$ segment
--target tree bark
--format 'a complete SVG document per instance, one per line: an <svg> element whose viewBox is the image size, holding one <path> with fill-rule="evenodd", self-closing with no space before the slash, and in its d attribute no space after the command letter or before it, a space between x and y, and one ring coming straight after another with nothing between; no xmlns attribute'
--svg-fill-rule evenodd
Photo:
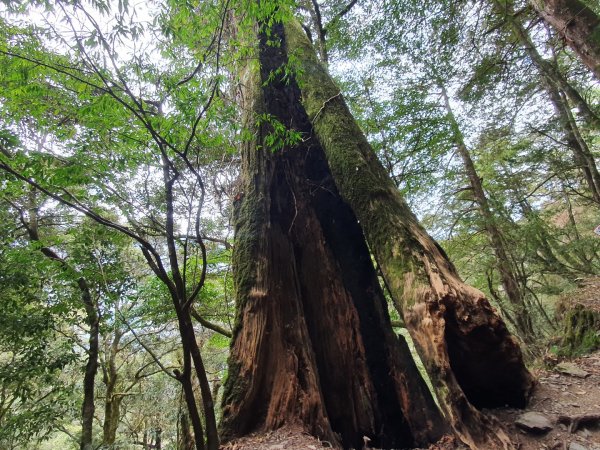
<svg viewBox="0 0 600 450"><path fill-rule="evenodd" d="M472 448L510 447L509 438L492 419L488 418L473 407L525 406L533 385L532 377L525 367L517 341L510 335L504 323L481 292L463 283L442 249L421 227L382 166L348 109L339 90L325 70L319 63L307 38L298 24L291 23L285 27L288 52L301 56L298 74L302 103L312 123L314 132L324 151L337 187L343 199L350 205L359 221L369 246L380 266L397 308L402 314L432 381L442 408L457 435Z"/></svg>
<svg viewBox="0 0 600 450"><path fill-rule="evenodd" d="M180 409L179 416L178 433L177 450L194 450L194 439L191 433L190 428L187 411Z"/></svg>
<svg viewBox="0 0 600 450"><path fill-rule="evenodd" d="M269 46L266 34L261 32L259 49L260 75L247 70L242 81L245 126L253 132L254 139L243 146L241 199L236 206L236 244L233 252L238 314L232 342L228 379L224 385L222 435L225 441L258 430L272 430L287 424L300 423L312 434L337 446L363 448L365 435L376 448L402 448L427 445L436 441L448 430L436 405L407 350L393 333L385 301L361 229L353 212L341 198L332 179L319 141L313 138L310 122L300 102L300 91L295 81L284 79L277 70L288 61L281 24L271 27L269 40L281 39L281 46ZM302 132L303 139L294 145L284 141L282 147L273 149L275 122Z"/></svg>
<svg viewBox="0 0 600 450"><path fill-rule="evenodd" d="M453 138L457 151L463 162L463 165L469 181L474 200L477 205L484 223L484 228L494 253L496 264L506 296L514 309L511 314L515 319L517 331L524 341L531 342L535 335L530 313L523 294L523 290L512 267L501 231L497 226L480 178L477 172L469 150L466 145L461 131L451 106L447 92L444 86L440 84L441 89L448 120L453 131Z"/></svg>
<svg viewBox="0 0 600 450"><path fill-rule="evenodd" d="M82 406L82 434L80 446L81 450L93 450L93 422L95 409L94 398L94 392L95 378L98 368L99 342L99 316L97 312L97 306L92 298L90 290L86 280L83 277L78 279L78 285L80 289L86 313L86 322L89 327L88 354L83 383L84 391L84 398Z"/></svg>
<svg viewBox="0 0 600 450"><path fill-rule="evenodd" d="M53 261L57 262L63 268L77 276L77 285L80 292L82 305L86 313L85 320L89 328L87 358L83 382L83 399L81 411L82 425L82 431L80 441L80 450L93 450L93 424L95 409L94 395L95 389L95 378L98 370L100 321L97 302L93 299L90 287L86 279L76 269L72 267L52 249L42 245L40 250L43 255ZM41 244L38 220L38 208L36 204L35 191L30 192L30 204L28 210L29 220L27 221L21 212L21 219L31 241Z"/></svg>
<svg viewBox="0 0 600 450"><path fill-rule="evenodd" d="M600 80L600 19L594 11L579 0L532 0L531 2L541 18L551 25L573 51L579 56L581 60L592 72Z"/></svg>
<svg viewBox="0 0 600 450"><path fill-rule="evenodd" d="M123 396L118 394L117 387L119 376L116 365L116 358L122 334L119 329L115 329L115 334L111 343L108 349L105 365L103 368L103 380L106 387L105 408L105 412L103 426L103 446L111 449L116 440L116 435L120 419L120 408Z"/></svg>
<svg viewBox="0 0 600 450"><path fill-rule="evenodd" d="M512 2L502 2L498 0L491 0L492 4L498 13L505 19L508 26L512 31L524 50L530 58L542 76L548 80L558 88L563 91L578 110L580 115L587 124L595 129L600 129L600 120L576 89L572 87L566 78L559 70L556 64L542 57L537 50L526 29L515 14Z"/></svg>

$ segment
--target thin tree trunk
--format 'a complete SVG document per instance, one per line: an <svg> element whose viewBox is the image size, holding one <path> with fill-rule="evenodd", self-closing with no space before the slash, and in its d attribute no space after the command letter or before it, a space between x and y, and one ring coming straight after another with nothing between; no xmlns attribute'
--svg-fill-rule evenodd
<svg viewBox="0 0 600 450"><path fill-rule="evenodd" d="M402 448L427 445L438 440L448 430L405 345L401 346L393 332L386 305L362 232L352 211L341 199L333 182L319 142L311 137L311 126L300 102L300 92L295 82L271 75L287 62L286 45L270 46L265 34L261 34L259 54L261 75L248 71L242 83L246 127L253 131L256 140L244 144L241 200L236 209L236 239L234 263L238 315L232 343L228 378L224 387L222 433L226 440L260 430L271 430L286 425L300 423L311 433L337 446L363 448L363 436L369 437L375 448ZM287 144L272 150L274 120L303 133L304 139L295 145ZM282 24L271 27L269 40L283 38ZM256 126L257 116L264 119Z"/></svg>
<svg viewBox="0 0 600 450"><path fill-rule="evenodd" d="M103 427L103 445L111 449L116 440L116 435L120 419L120 408L123 397L117 393L117 389L119 377L116 365L116 359L122 333L116 328L114 337L108 350L108 354L106 360L104 369L104 382L106 386L105 411Z"/></svg>
<svg viewBox="0 0 600 450"><path fill-rule="evenodd" d="M88 351L88 355L83 382L84 394L84 398L82 406L82 425L81 450L93 450L93 424L95 408L94 399L94 394L95 378L98 368L99 344L99 316L97 312L97 306L92 298L88 284L84 278L79 278L78 283L81 293L86 313L86 321L89 328Z"/></svg>
<svg viewBox="0 0 600 450"><path fill-rule="evenodd" d="M572 256L560 249L555 249L552 244L556 245L554 237L548 232L546 224L544 220L540 218L538 213L534 211L528 201L522 193L515 190L514 194L518 201L522 213L529 223L535 227L535 231L531 245L547 272L556 273L562 276L573 278L574 273L578 273L581 270L578 262L573 259Z"/></svg>
<svg viewBox="0 0 600 450"><path fill-rule="evenodd" d="M573 158L576 165L582 173L591 196L594 201L600 205L600 175L593 155L579 133L577 125L573 119L566 101L559 90L550 80L546 79L546 88L565 136L566 141L573 153Z"/></svg>
<svg viewBox="0 0 600 450"><path fill-rule="evenodd" d="M582 62L600 79L600 19L594 11L579 0L532 0L531 2L538 13L547 23L551 25L567 44L580 57Z"/></svg>
<svg viewBox="0 0 600 450"><path fill-rule="evenodd" d="M173 192L173 187L179 177L179 172L173 169L171 163L163 153L163 178L165 189L166 222L165 228L172 281L169 285L170 294L177 317L180 336L182 341L184 358L184 370L177 377L182 384L191 419L197 450L203 450L205 446L203 430L193 391L191 376L193 362L193 369L199 383L206 427L206 446L208 450L219 450L219 439L213 401L210 386L196 337L191 316L193 298L188 298L185 279L181 271L175 236L174 210L175 206ZM202 277L198 285L194 288L194 292L198 293L204 281ZM203 275L206 270L206 258L203 262ZM198 234L197 241L201 245L201 239Z"/></svg>
<svg viewBox="0 0 600 450"><path fill-rule="evenodd" d="M120 408L123 397L118 395L116 397L113 385L107 387L107 395L111 395L111 399L105 401L105 414L103 426L103 445L111 449L116 440L116 435L120 419Z"/></svg>
<svg viewBox="0 0 600 450"><path fill-rule="evenodd" d="M183 368L183 372L176 370L174 372L177 379L182 384L183 397L186 404L193 431L196 450L205 450L204 435L204 431L201 420L200 414L197 407L191 376L192 372L191 365L191 359L188 341L181 330L181 325L180 327L180 334L182 339L184 364Z"/></svg>
<svg viewBox="0 0 600 450"><path fill-rule="evenodd" d="M89 285L86 279L80 276L78 271L72 267L51 248L43 246L39 249L42 254L51 260L55 261L63 267L78 276L77 283L80 293L82 305L86 313L85 320L89 328L87 358L83 382L82 423L82 430L80 444L80 450L93 450L93 424L95 409L94 397L95 387L95 378L98 369L99 347L99 322L98 305L93 299ZM38 210L35 197L35 191L31 190L30 195L30 203L28 211L29 222L22 215L21 220L28 233L30 241L40 243L38 216Z"/></svg>
<svg viewBox="0 0 600 450"><path fill-rule="evenodd" d="M156 437L154 448L157 450L161 450L162 448L162 428L159 427L155 429Z"/></svg>
<svg viewBox="0 0 600 450"><path fill-rule="evenodd" d="M219 447L219 439L211 389L195 334L189 308L184 310L178 308L179 327L184 348L184 352L188 352L194 367L194 370L199 384L206 428L207 446L207 450L217 450ZM193 391L192 384L190 379L188 384L187 380L184 385L184 390L186 394L186 398L189 406L194 396ZM196 419L191 415L195 435L200 430L197 423L194 423ZM196 437L197 446L201 439Z"/></svg>
<svg viewBox="0 0 600 450"><path fill-rule="evenodd" d="M179 418L178 431L178 435L177 450L194 450L194 440L192 435L190 431L190 426L188 417L187 413L184 409L180 409Z"/></svg>
<svg viewBox="0 0 600 450"><path fill-rule="evenodd" d="M401 312L429 374L446 417L462 440L473 448L490 448L501 445L511 447L509 438L493 420L483 415L472 406L525 406L533 385L532 377L524 365L518 343L509 333L503 321L491 307L481 292L463 283L441 248L418 223L369 145L348 109L339 90L319 63L307 38L298 24L291 23L285 27L288 52L302 55L298 72L302 103L312 122L314 132L323 148L340 194L355 212L371 250L377 259L397 307Z"/></svg>
<svg viewBox="0 0 600 450"><path fill-rule="evenodd" d="M497 0L491 0L497 11L505 17L508 25L540 73L544 87L552 103L568 144L574 154L575 162L581 169L593 199L597 202L600 200L600 177L594 157L581 136L577 124L573 118L567 100L561 97L561 90L573 102L586 122L595 128L600 130L600 121L577 91L572 87L554 64L542 58L519 19L515 17L511 2L501 2Z"/></svg>
<svg viewBox="0 0 600 450"><path fill-rule="evenodd" d="M518 281L507 252L502 234L497 226L481 181L474 164L451 106L445 87L440 85L448 119L453 131L453 139L468 177L474 200L477 204L484 224L484 228L494 252L497 267L506 296L514 309L512 315L515 319L517 329L524 341L529 342L534 338L535 334L530 314L523 295L523 290Z"/></svg>
<svg viewBox="0 0 600 450"><path fill-rule="evenodd" d="M503 2L499 0L491 0L491 1L498 13L504 17L508 25L542 76L548 79L559 89L563 91L578 110L580 115L588 124L596 129L600 129L600 120L587 103L575 88L573 88L555 64L548 60L543 58L538 52L527 31L515 14L512 2Z"/></svg>

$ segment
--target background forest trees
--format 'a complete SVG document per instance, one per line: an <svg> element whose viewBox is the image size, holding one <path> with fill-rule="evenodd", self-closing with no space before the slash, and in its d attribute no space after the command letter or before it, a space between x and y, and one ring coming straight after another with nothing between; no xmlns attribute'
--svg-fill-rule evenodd
<svg viewBox="0 0 600 450"><path fill-rule="evenodd" d="M80 2L3 2L0 17L0 448L115 448L132 444L145 448L215 448L220 397L234 320L235 296L230 266L233 243L232 221L247 192L238 179L241 148L250 145L255 127L265 130L263 144L276 151L307 139L271 112L242 123L240 66L258 67L253 59L256 21L290 5L341 89L341 93L394 183L468 283L484 292L522 343L530 361L546 352L578 352L578 345L561 346L562 321L554 313L565 294L600 271L600 239L592 232L600 222L600 177L596 163L600 138L599 90L593 42L584 31L598 24L598 2L586 2L584 30L560 28L561 2L360 0L282 1L141 2L91 0ZM272 78L301 79L305 69L294 52ZM582 346L589 350L600 344L593 333ZM382 282L382 293L393 293L395 288ZM390 301L392 320L399 317Z"/></svg>

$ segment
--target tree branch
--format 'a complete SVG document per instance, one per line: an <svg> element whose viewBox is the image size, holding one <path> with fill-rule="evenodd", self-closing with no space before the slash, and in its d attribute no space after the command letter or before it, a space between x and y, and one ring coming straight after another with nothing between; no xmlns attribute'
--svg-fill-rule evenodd
<svg viewBox="0 0 600 450"><path fill-rule="evenodd" d="M332 26L350 11L358 2L358 0L351 0L341 11L336 14L324 28L323 30L326 35L327 32L330 28Z"/></svg>
<svg viewBox="0 0 600 450"><path fill-rule="evenodd" d="M205 319L192 307L190 311L191 316L199 322L203 326L227 337L232 339L232 333L218 325L211 322Z"/></svg>

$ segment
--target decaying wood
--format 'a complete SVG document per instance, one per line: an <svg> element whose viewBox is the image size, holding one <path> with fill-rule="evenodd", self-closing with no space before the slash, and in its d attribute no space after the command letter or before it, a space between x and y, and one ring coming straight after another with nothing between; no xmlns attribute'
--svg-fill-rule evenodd
<svg viewBox="0 0 600 450"><path fill-rule="evenodd" d="M336 446L361 448L366 435L374 448L408 448L437 442L448 429L407 348L394 334L383 295L362 231L352 210L341 198L333 181L320 142L312 138L311 124L300 102L300 90L295 82L270 75L287 60L285 45L271 47L263 34L259 51L260 77L250 71L243 80L245 124L256 137L243 148L242 189L236 215L236 241L234 263L238 315L233 335L228 379L224 387L222 435L225 442L257 431L266 431L297 424L312 434ZM302 142L275 149L269 148L273 131L273 119L303 133ZM283 37L283 26L275 25L270 36ZM270 117L269 121L256 121L256 117Z"/></svg>
<svg viewBox="0 0 600 450"><path fill-rule="evenodd" d="M567 426L570 433L576 433L580 428L587 427L600 427L600 414L585 414L583 415L574 416L560 415L558 418L558 423L561 423Z"/></svg>
<svg viewBox="0 0 600 450"><path fill-rule="evenodd" d="M313 129L324 151L336 185L343 199L351 206L359 221L367 241L378 262L397 308L402 315L426 367L446 418L462 441L473 448L511 447L510 439L496 422L480 413L475 407L511 406L524 407L533 386L533 378L525 367L519 345L508 331L503 321L481 292L463 283L441 248L422 228L404 201L350 113L337 87L318 61L310 44L299 25L292 23L285 26L288 51L302 56L298 77L302 93L302 103L312 121Z"/></svg>

